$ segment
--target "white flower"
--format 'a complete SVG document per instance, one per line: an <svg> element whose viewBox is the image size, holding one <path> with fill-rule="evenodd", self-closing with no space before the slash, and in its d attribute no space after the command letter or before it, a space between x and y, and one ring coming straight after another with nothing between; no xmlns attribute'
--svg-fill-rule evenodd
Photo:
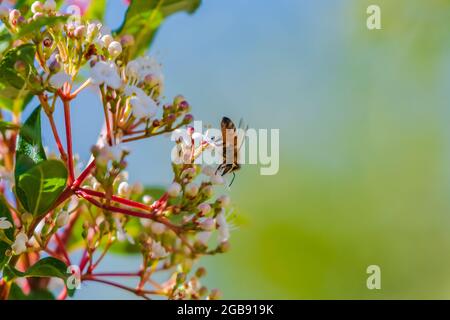
<svg viewBox="0 0 450 320"><path fill-rule="evenodd" d="M217 147L217 144L214 136L209 136L209 130L207 130L203 136L200 132L195 132L192 136L192 137L195 141L199 141L203 144L207 144L209 146L213 147Z"/></svg>
<svg viewBox="0 0 450 320"><path fill-rule="evenodd" d="M0 5L0 19L5 19L9 17L9 10L6 6L2 5Z"/></svg>
<svg viewBox="0 0 450 320"><path fill-rule="evenodd" d="M108 51L111 57L112 58L114 59L118 57L122 52L122 48L121 44L117 41L113 41L109 44L108 49Z"/></svg>
<svg viewBox="0 0 450 320"><path fill-rule="evenodd" d="M142 89L135 87L133 88L127 87L125 91L128 93L136 94L131 97L129 102L132 107L132 111L134 116L139 119L147 119L155 116L157 111L157 105L155 101L151 98L145 94L145 93Z"/></svg>
<svg viewBox="0 0 450 320"><path fill-rule="evenodd" d="M199 188L195 183L189 183L185 188L185 194L189 197L194 197L198 194Z"/></svg>
<svg viewBox="0 0 450 320"><path fill-rule="evenodd" d="M8 221L6 217L1 217L0 220L0 228L1 230L5 230L13 227L12 223L9 221Z"/></svg>
<svg viewBox="0 0 450 320"><path fill-rule="evenodd" d="M171 184L167 190L167 192L169 196L174 198L176 197L180 194L181 190L181 185L175 182Z"/></svg>
<svg viewBox="0 0 450 320"><path fill-rule="evenodd" d="M62 227L65 226L69 222L70 216L68 211L64 210L58 215L56 222L56 224L58 227Z"/></svg>
<svg viewBox="0 0 450 320"><path fill-rule="evenodd" d="M53 0L46 0L43 6L43 9L46 11L55 11L56 9L56 2Z"/></svg>
<svg viewBox="0 0 450 320"><path fill-rule="evenodd" d="M118 192L119 196L125 197L129 194L130 190L129 184L126 182L124 181L120 183L118 187Z"/></svg>
<svg viewBox="0 0 450 320"><path fill-rule="evenodd" d="M158 259L166 257L168 254L164 247L162 246L160 242L156 241L152 241L151 252L151 258L154 259Z"/></svg>
<svg viewBox="0 0 450 320"><path fill-rule="evenodd" d="M26 245L28 241L28 237L27 236L24 232L20 232L19 235L18 233L14 242L11 247L15 255L19 255L27 250L27 246Z"/></svg>
<svg viewBox="0 0 450 320"><path fill-rule="evenodd" d="M126 74L132 82L135 81L135 82L144 81L146 77L150 75L162 86L164 79L161 66L155 59L151 57L145 56L146 57L141 57L131 61L127 65L126 70Z"/></svg>
<svg viewBox="0 0 450 320"><path fill-rule="evenodd" d="M43 4L39 1L35 1L31 6L31 10L33 14L42 12L44 9L44 8Z"/></svg>
<svg viewBox="0 0 450 320"><path fill-rule="evenodd" d="M228 241L229 237L230 237L229 228L225 216L223 209L222 212L218 214L216 218L216 222L218 226L217 231L218 229L218 238L219 242L223 242Z"/></svg>
<svg viewBox="0 0 450 320"><path fill-rule="evenodd" d="M99 152L96 158L97 162L103 165L106 165L109 161L113 161L118 162L121 160L124 150L119 146L118 145L112 146L105 145L99 149Z"/></svg>
<svg viewBox="0 0 450 320"><path fill-rule="evenodd" d="M121 79L118 73L117 66L113 62L109 62L99 61L95 65L91 70L91 77L93 84L100 85L104 83L110 87L114 89L119 89L122 83Z"/></svg>
<svg viewBox="0 0 450 320"><path fill-rule="evenodd" d="M65 73L64 71L60 71L52 76L49 81L52 86L56 88L60 88L67 82L71 82L71 80L70 76Z"/></svg>
<svg viewBox="0 0 450 320"><path fill-rule="evenodd" d="M101 24L97 23L89 23L87 26L86 36L88 40L88 41L92 41L99 33L100 27L101 29Z"/></svg>
<svg viewBox="0 0 450 320"><path fill-rule="evenodd" d="M129 243L134 244L135 244L135 242L133 238L128 234L127 234L123 228L122 224L119 218L118 217L114 217L115 222L117 230L117 239L121 242L128 240Z"/></svg>
<svg viewBox="0 0 450 320"><path fill-rule="evenodd" d="M207 231L202 231L204 232L199 232L197 235L197 241L201 243L202 245L207 246L208 244L208 242L212 234L211 232Z"/></svg>

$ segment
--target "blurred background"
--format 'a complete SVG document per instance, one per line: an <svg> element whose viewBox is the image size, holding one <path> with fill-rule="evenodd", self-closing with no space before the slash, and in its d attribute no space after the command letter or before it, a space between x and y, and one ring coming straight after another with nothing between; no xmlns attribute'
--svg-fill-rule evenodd
<svg viewBox="0 0 450 320"><path fill-rule="evenodd" d="M280 128L280 172L274 176L260 176L258 166L245 166L230 189L241 226L231 234L231 252L199 261L210 270L205 282L210 288L221 288L225 299L283 299L450 298L450 128L448 124L450 85L450 0L336 0L209 0L204 2L194 15L180 14L169 17L160 30L149 52L163 63L168 98L181 93L190 101L196 119L217 126L223 114L235 119L244 118L252 128ZM129 165L130 180L152 185L167 185L171 179L170 154L172 143L167 136L133 144ZM95 94L87 92L75 107L74 147L85 163L102 125L102 114ZM125 293L105 286L87 283L76 297L80 299L133 298ZM114 256L103 262L103 271L134 271L139 259ZM382 30L369 31L366 27L366 9L371 3L381 6ZM124 3L115 0L108 3L107 21L112 28L119 26L126 8ZM381 267L381 290L368 290L366 269L370 264ZM46 127L47 141L51 141L50 130Z"/></svg>

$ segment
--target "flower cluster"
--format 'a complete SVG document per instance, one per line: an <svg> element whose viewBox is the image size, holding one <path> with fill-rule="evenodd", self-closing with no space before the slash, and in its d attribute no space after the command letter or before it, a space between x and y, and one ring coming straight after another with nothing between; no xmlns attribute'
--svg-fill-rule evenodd
<svg viewBox="0 0 450 320"><path fill-rule="evenodd" d="M35 1L27 14L0 5L0 18L11 36L16 39L9 53L2 54L4 60L14 58L11 72L22 82L21 91L37 97L52 129L59 155L47 156L43 150L40 137L33 138L32 145L26 145L28 132L40 132L39 107L18 132L20 123L13 123L1 137L2 156L0 165L2 174L11 178L2 180L0 188L3 196L0 208L0 243L7 245L0 268L19 269L25 273L30 264L43 264L46 256L67 265L73 265L71 251L80 248L84 251L79 266L81 281L97 281L123 288L120 284L110 281L104 282L96 269L108 252L120 251L142 255L142 262L139 268L126 274L138 278L137 288L125 288L143 298L158 295L173 299L218 299L219 293L215 290L210 291L199 282L206 272L203 268L193 269L199 257L226 252L229 248L231 209L228 195L215 196L215 189L225 184L223 178L216 174L216 168L196 164L195 159L208 149L218 147L213 138L196 133L189 125L193 120L188 101L181 95L175 97L168 103L164 102L164 78L161 65L151 56L136 57L130 49L135 45L134 36L126 34L118 35L98 22L58 13L55 1L48 0L44 2ZM176 149L184 161L172 164L173 177L167 188L147 187L139 183L132 184L128 181L127 158L131 152L128 142L180 131L187 132L176 141ZM105 124L97 144L92 147L92 159L84 168L72 150L71 116L71 103L87 87L97 90ZM48 193L33 199L24 181L34 172L33 168L44 165L61 174L47 181ZM66 141L64 145L52 114L60 105L63 109ZM8 292L11 282L2 280L0 284L0 297ZM154 280L155 273L164 273L168 279L161 284ZM7 190L15 185L15 202L8 201ZM48 282L41 282L31 289L45 289ZM65 298L71 288L63 287L60 297ZM32 162L20 162L25 157L32 157ZM112 278L126 273L108 273ZM42 203L41 197L47 197L48 203ZM32 54L25 57L26 50L30 50ZM57 184L60 180L65 182L62 186Z"/></svg>

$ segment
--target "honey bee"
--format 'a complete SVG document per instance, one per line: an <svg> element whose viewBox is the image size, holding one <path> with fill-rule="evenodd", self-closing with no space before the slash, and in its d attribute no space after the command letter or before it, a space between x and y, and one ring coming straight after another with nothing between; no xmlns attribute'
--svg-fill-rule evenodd
<svg viewBox="0 0 450 320"><path fill-rule="evenodd" d="M221 122L222 140L222 150L223 162L218 167L215 174L220 173L222 177L228 174L233 174L233 178L229 185L230 187L233 183L236 175L236 171L240 170L241 166L238 162L240 149L244 140L243 136L240 140L236 128L236 127L232 120L227 117L223 117ZM239 124L239 128L243 127L242 126L242 119ZM244 136L247 129L242 132L244 132Z"/></svg>

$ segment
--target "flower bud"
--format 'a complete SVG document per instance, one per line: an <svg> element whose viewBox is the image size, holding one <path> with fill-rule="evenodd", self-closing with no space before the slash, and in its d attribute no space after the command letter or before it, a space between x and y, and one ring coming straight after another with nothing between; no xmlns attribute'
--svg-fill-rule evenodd
<svg viewBox="0 0 450 320"><path fill-rule="evenodd" d="M231 246L230 245L229 241L223 241L223 243L222 241L217 249L220 253L225 253L229 251Z"/></svg>
<svg viewBox="0 0 450 320"><path fill-rule="evenodd" d="M69 221L70 216L68 212L69 211L63 210L58 216L56 222L57 227L62 227L66 225Z"/></svg>
<svg viewBox="0 0 450 320"><path fill-rule="evenodd" d="M61 66L59 62L56 60L54 60L50 63L49 68L50 72L52 73L56 73L60 71L61 70Z"/></svg>
<svg viewBox="0 0 450 320"><path fill-rule="evenodd" d="M48 12L55 11L56 11L56 2L53 0L46 0L43 6L43 10Z"/></svg>
<svg viewBox="0 0 450 320"><path fill-rule="evenodd" d="M30 225L33 220L33 215L29 213L24 213L23 215L22 213L21 219L24 225Z"/></svg>
<svg viewBox="0 0 450 320"><path fill-rule="evenodd" d="M53 42L53 40L51 38L47 37L45 38L44 39L42 43L44 47L48 48L52 46Z"/></svg>
<svg viewBox="0 0 450 320"><path fill-rule="evenodd" d="M114 41L113 37L110 35L104 35L101 39L102 44L103 42L104 47L108 48L110 44Z"/></svg>
<svg viewBox="0 0 450 320"><path fill-rule="evenodd" d="M108 51L111 57L112 58L114 59L118 57L122 52L122 48L121 44L117 41L113 41L109 44L108 49Z"/></svg>
<svg viewBox="0 0 450 320"><path fill-rule="evenodd" d="M195 273L196 277L201 278L205 276L206 274L207 273L205 268L203 267L201 267L197 269Z"/></svg>
<svg viewBox="0 0 450 320"><path fill-rule="evenodd" d="M44 10L44 8L43 4L39 1L35 1L31 6L31 10L33 14L40 13Z"/></svg>
<svg viewBox="0 0 450 320"><path fill-rule="evenodd" d="M201 203L203 204L198 205L197 209L199 210L199 215L204 216L210 212L211 211L211 207L210 205L206 203Z"/></svg>
<svg viewBox="0 0 450 320"><path fill-rule="evenodd" d="M167 192L169 196L174 198L178 196L179 195L181 191L181 185L175 182L171 184L168 189Z"/></svg>
<svg viewBox="0 0 450 320"><path fill-rule="evenodd" d="M133 46L135 43L134 37L131 35L124 35L120 40L121 45L124 47L126 47Z"/></svg>
<svg viewBox="0 0 450 320"><path fill-rule="evenodd" d="M229 206L231 201L230 197L226 195L224 195L220 196L217 200L217 202L221 208L227 207Z"/></svg>
<svg viewBox="0 0 450 320"><path fill-rule="evenodd" d="M149 195L144 195L142 198L142 202L143 200L144 204L149 205L153 202L153 198Z"/></svg>
<svg viewBox="0 0 450 320"><path fill-rule="evenodd" d="M202 193L208 198L212 197L212 196L214 193L213 187L209 185L205 186L202 190Z"/></svg>
<svg viewBox="0 0 450 320"><path fill-rule="evenodd" d="M129 194L130 190L129 186L127 182L124 181L120 183L118 187L118 192L119 196L125 197Z"/></svg>
<svg viewBox="0 0 450 320"><path fill-rule="evenodd" d="M184 125L185 124L190 124L193 120L194 119L192 115L190 114L186 114L183 120Z"/></svg>
<svg viewBox="0 0 450 320"><path fill-rule="evenodd" d="M197 221L199 222L199 226L202 230L207 231L212 231L215 229L216 223L214 219L212 218L201 218Z"/></svg>
<svg viewBox="0 0 450 320"><path fill-rule="evenodd" d="M20 10L14 9L9 12L9 20L10 24L15 26L16 25L18 20L21 16Z"/></svg>
<svg viewBox="0 0 450 320"><path fill-rule="evenodd" d="M153 233L157 235L159 235L163 234L166 230L166 226L164 224L156 222L152 222L151 226L150 227Z"/></svg>
<svg viewBox="0 0 450 320"><path fill-rule="evenodd" d="M76 27L74 31L73 32L74 37L77 39L83 39L86 33L86 27L83 25L79 25L81 26Z"/></svg>
<svg viewBox="0 0 450 320"><path fill-rule="evenodd" d="M189 183L185 188L185 193L188 197L193 198L197 196L199 189L199 187L194 183Z"/></svg>

